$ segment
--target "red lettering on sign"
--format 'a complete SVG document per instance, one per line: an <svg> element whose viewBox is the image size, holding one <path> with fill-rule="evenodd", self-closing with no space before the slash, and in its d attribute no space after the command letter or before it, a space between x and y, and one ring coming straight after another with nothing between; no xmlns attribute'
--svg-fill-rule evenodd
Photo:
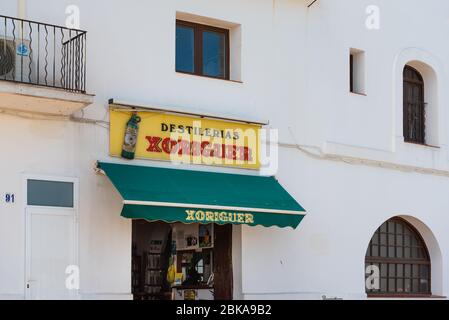
<svg viewBox="0 0 449 320"><path fill-rule="evenodd" d="M159 146L159 145L162 140L160 137L155 137L147 136L146 139L147 139L149 143L149 147L147 149L148 152L152 152L161 153L162 151Z"/></svg>
<svg viewBox="0 0 449 320"><path fill-rule="evenodd" d="M176 147L177 143L177 141L172 140L169 138L165 138L162 142L162 149L165 153L170 154L171 154L174 147Z"/></svg>
<svg viewBox="0 0 449 320"><path fill-rule="evenodd" d="M181 155L190 155L191 146L190 141L184 140L180 140L178 143L178 154Z"/></svg>
<svg viewBox="0 0 449 320"><path fill-rule="evenodd" d="M243 155L244 161L251 161L252 163L253 159L252 154L252 150L248 147L244 147L243 153L244 153Z"/></svg>
<svg viewBox="0 0 449 320"><path fill-rule="evenodd" d="M218 158L236 161L237 160L247 162L253 161L253 152L252 148L230 144L229 145L217 143L212 144L208 141L198 142L200 141L178 140L180 141L173 140L169 137L165 138L150 136L146 136L146 140L148 141L148 145L147 152L162 153L171 154L188 155L196 157L200 156L209 158L213 157Z"/></svg>
<svg viewBox="0 0 449 320"><path fill-rule="evenodd" d="M208 148L210 144L208 141L205 141L201 143L201 153L203 157L212 157L213 155L213 150L210 148Z"/></svg>
<svg viewBox="0 0 449 320"><path fill-rule="evenodd" d="M213 147L213 156L217 158L219 158L221 154L221 149L222 145L220 144L213 144L212 149Z"/></svg>
<svg viewBox="0 0 449 320"><path fill-rule="evenodd" d="M226 149L225 147L226 153L226 159L232 160L236 160L237 156L236 150L236 146L234 145L226 145Z"/></svg>
<svg viewBox="0 0 449 320"><path fill-rule="evenodd" d="M201 156L202 148L201 143L197 141L193 141L191 145L191 155L194 156Z"/></svg>

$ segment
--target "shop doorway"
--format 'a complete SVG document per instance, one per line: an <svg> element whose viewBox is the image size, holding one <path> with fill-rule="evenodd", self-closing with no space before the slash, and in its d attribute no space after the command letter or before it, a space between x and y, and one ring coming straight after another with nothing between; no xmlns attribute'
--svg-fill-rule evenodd
<svg viewBox="0 0 449 320"><path fill-rule="evenodd" d="M211 224L207 225L157 222L151 222L144 220L134 220L132 228L132 292L135 300L229 300L233 299L232 248L232 225L219 226Z"/></svg>
<svg viewBox="0 0 449 320"><path fill-rule="evenodd" d="M214 258L214 287L215 289L214 294L215 300L232 300L233 296L233 280L232 257L232 225L215 225L214 228Z"/></svg>

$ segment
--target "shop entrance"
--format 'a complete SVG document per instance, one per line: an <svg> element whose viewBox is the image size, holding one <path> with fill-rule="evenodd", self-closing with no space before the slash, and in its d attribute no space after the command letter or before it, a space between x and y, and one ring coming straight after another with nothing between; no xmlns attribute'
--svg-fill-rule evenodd
<svg viewBox="0 0 449 320"><path fill-rule="evenodd" d="M144 220L133 220L132 231L132 291L135 300L231 300L233 296L232 247L232 225L200 224L196 223L191 224L156 222L151 222Z"/></svg>

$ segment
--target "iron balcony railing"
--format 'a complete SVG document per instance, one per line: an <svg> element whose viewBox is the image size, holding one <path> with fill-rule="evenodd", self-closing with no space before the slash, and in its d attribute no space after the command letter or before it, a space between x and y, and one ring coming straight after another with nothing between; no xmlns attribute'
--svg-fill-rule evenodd
<svg viewBox="0 0 449 320"><path fill-rule="evenodd" d="M75 92L86 93L86 54L87 32L44 23L21 19L0 15L0 80L10 81L57 88Z"/></svg>

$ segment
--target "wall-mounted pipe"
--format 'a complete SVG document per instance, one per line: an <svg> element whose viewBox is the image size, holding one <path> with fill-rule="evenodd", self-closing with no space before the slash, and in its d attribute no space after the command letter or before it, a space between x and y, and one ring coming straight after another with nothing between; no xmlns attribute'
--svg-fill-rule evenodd
<svg viewBox="0 0 449 320"><path fill-rule="evenodd" d="M26 0L17 0L17 15L19 19L26 19L27 15L27 5Z"/></svg>
<svg viewBox="0 0 449 320"><path fill-rule="evenodd" d="M314 3L318 1L319 0L313 0L308 6L309 9L313 4L316 4Z"/></svg>

